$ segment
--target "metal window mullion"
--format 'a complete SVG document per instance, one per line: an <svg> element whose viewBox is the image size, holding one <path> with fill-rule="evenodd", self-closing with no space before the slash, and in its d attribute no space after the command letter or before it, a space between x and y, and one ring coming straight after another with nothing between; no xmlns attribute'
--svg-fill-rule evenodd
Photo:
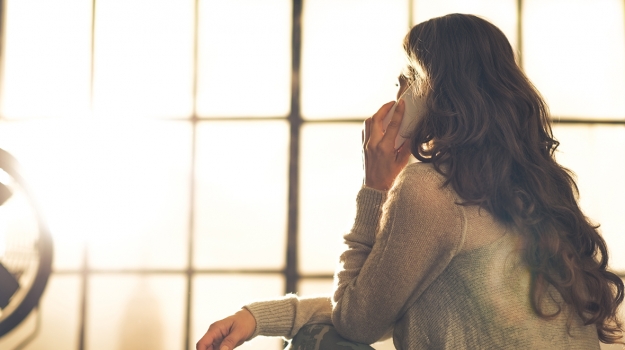
<svg viewBox="0 0 625 350"><path fill-rule="evenodd" d="M287 244L285 273L285 293L295 293L297 290L297 284L299 279L298 260L298 221L299 217L298 213L299 191L299 170L300 161L299 157L300 143L300 136L302 121L300 106L300 74L301 52L302 12L303 0L293 0L292 7L292 44L291 105L289 117L290 129L289 166L288 207L287 232Z"/></svg>
<svg viewBox="0 0 625 350"><path fill-rule="evenodd" d="M185 332L184 343L182 349L187 349L191 341L191 311L193 299L193 277L196 272L193 267L194 256L193 252L194 244L195 218L195 202L196 180L195 167L197 155L196 149L197 139L197 127L199 120L197 113L198 70L199 60L198 52L199 40L199 0L195 0L194 5L193 45L192 104L192 112L191 121L192 127L191 146L190 183L189 192L190 190L189 221L188 226L187 267L185 271L186 283L185 320Z"/></svg>
<svg viewBox="0 0 625 350"><path fill-rule="evenodd" d="M79 313L79 319L78 350L84 350L85 348L86 336L88 295L89 291L88 284L90 275L89 258L89 247L86 238L83 243L83 253L81 271L81 291ZM89 98L89 110L91 114L89 118L93 117L94 101L94 90L95 54L95 41L96 19L96 0L92 0L91 25L90 65Z"/></svg>

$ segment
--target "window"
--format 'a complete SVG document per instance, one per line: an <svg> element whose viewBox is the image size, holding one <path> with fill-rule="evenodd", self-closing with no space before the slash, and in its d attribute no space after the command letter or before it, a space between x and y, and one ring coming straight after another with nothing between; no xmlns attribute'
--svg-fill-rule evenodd
<svg viewBox="0 0 625 350"><path fill-rule="evenodd" d="M611 250L611 266L625 277L625 219L619 205L625 191L625 0L558 0L307 0L184 0L116 0L82 1L8 0L3 3L2 87L0 97L0 146L18 158L46 216L55 244L53 272L40 307L41 331L27 349L191 349L211 322L232 312L249 301L283 295L285 291L306 294L328 292L338 254L342 249L341 234L349 229L354 214L353 201L361 183L360 133L362 120L395 95L394 80L402 64L401 40L412 24L451 12L473 13L489 19L503 30L519 54L522 66L549 103L555 122L554 131L562 146L557 159L578 174L582 206L589 217L598 222ZM0 347L11 347L33 331L37 319L33 313L16 331L0 340ZM241 348L281 348L279 339L259 338ZM389 341L375 345L379 349L393 349Z"/></svg>

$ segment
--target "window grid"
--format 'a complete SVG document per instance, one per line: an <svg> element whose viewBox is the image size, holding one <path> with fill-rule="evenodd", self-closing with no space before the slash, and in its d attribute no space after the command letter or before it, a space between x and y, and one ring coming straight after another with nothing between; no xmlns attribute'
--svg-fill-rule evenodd
<svg viewBox="0 0 625 350"><path fill-rule="evenodd" d="M201 117L197 115L198 24L199 0L195 0L194 11L193 66L193 113L189 119L174 119L178 121L192 124L192 142L190 196L191 204L189 214L187 269L152 269L148 268L130 269L99 269L89 267L88 245L85 249L80 270L68 269L53 270L54 275L79 275L81 279L81 293L79 322L80 323L78 349L85 349L85 335L89 292L88 285L90 276L112 274L152 275L183 274L186 279L185 324L183 349L188 348L190 343L191 315L193 277L197 274L281 274L285 279L285 293L298 292L297 284L302 279L331 279L333 274L300 274L298 268L298 232L299 170L300 132L304 124L362 123L362 118L327 119L305 120L301 117L300 104L300 79L302 16L303 0L293 0L292 9L292 58L291 67L292 71L290 113L287 117L290 127L288 202L286 260L284 269L207 269L193 268L194 224L195 171L196 155L196 130L199 122L214 122L239 120L246 121L285 120L281 116L267 117ZM625 125L625 120L598 120L561 117L554 117L554 124L615 125ZM92 0L91 57L90 87L91 105L93 102L94 52L95 42L96 0ZM517 0L517 50L519 57L519 64L523 67L522 47L523 27L522 29L523 0ZM414 26L413 11L413 1L409 1L409 23ZM620 276L625 278L625 273L621 272ZM3 1L3 8L7 5Z"/></svg>

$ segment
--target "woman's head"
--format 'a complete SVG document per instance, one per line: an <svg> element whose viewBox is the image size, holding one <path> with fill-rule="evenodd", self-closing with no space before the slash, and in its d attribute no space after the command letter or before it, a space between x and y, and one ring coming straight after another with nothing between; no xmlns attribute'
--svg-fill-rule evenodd
<svg viewBox="0 0 625 350"><path fill-rule="evenodd" d="M513 50L504 34L496 26L474 15L452 14L432 19L414 26L405 38L404 47L409 60L409 77L420 94L426 96L427 112L415 128L411 145L413 154L420 160L433 163L438 169L444 163L449 171L450 179L467 201L489 206L504 203L504 207L488 208L507 222L515 221L515 210L525 217L531 216L535 207L529 204L526 191L518 188L511 192L503 192L490 181L477 181L473 178L456 176L461 173L481 174L486 180L501 176L502 167L521 177L530 176L524 172L540 166L541 161L553 162L553 153L558 145L552 134L547 107L542 98L515 62Z"/></svg>
<svg viewBox="0 0 625 350"><path fill-rule="evenodd" d="M458 79L466 80L467 84L486 84L494 82L499 78L509 79L511 78L498 76L518 70L512 48L503 32L489 22L473 15L457 14L452 14L445 16L431 19L414 26L405 38L404 47L411 67L424 82L432 88L444 86L451 76L456 83Z"/></svg>
<svg viewBox="0 0 625 350"><path fill-rule="evenodd" d="M415 86L419 93L427 96L429 113L417 130L412 150L418 158L438 157L434 150L444 157L451 156L446 151L464 147L482 147L486 144L518 151L529 143L541 148L540 153L553 151L557 144L551 136L547 108L540 95L526 77L516 63L513 50L503 32L487 21L472 15L453 14L428 20L415 26L405 38L404 47L409 60L410 79L414 80ZM425 146L431 146L430 140L436 140L434 149Z"/></svg>
<svg viewBox="0 0 625 350"><path fill-rule="evenodd" d="M577 187L570 172L556 163L553 155L558 145L552 134L547 106L540 95L515 62L514 52L504 34L491 23L472 15L450 14L415 25L405 38L404 47L409 60L408 75L418 93L426 97L427 112L417 124L411 139L412 154L423 162L431 162L464 201L464 205L479 205L503 222L519 227L525 239L525 259L534 277L531 295L532 305L540 316L547 317L540 309L540 300L548 283L554 286L587 324L596 324L601 340L610 342L620 337L619 323L615 315L616 309L623 299L624 287L619 277L606 270L608 258L605 242L580 210L576 198Z"/></svg>

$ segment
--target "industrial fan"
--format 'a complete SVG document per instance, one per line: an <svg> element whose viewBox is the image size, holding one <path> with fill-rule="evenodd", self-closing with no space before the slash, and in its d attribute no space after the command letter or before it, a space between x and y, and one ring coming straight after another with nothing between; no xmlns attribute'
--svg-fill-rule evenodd
<svg viewBox="0 0 625 350"><path fill-rule="evenodd" d="M0 148L0 338L21 323L37 305L46 285L51 271L52 255L52 242L51 237L23 178L20 174L18 164L14 157Z"/></svg>

